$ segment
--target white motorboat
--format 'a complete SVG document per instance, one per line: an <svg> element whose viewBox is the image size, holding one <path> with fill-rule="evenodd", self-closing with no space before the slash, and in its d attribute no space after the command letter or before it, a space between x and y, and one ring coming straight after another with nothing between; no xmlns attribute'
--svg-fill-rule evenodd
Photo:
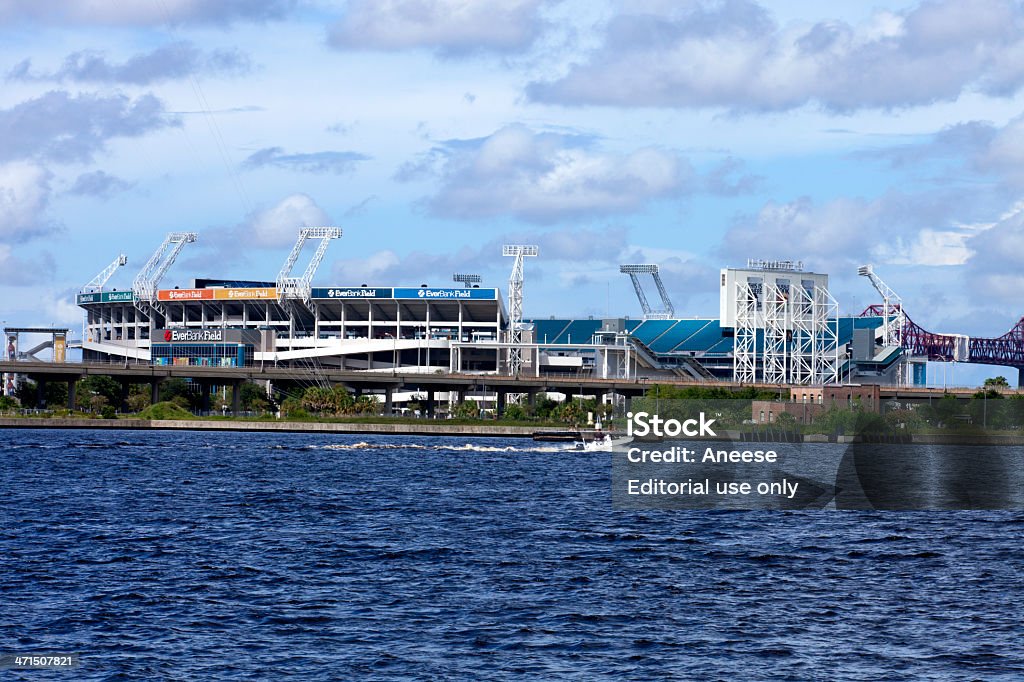
<svg viewBox="0 0 1024 682"><path fill-rule="evenodd" d="M601 422L598 420L593 431L589 433L590 439L581 434L580 440L575 441L571 447L567 447L566 449L591 452L592 451L611 452L617 447L624 446L632 442L633 438L629 436L621 435L615 435L603 432Z"/></svg>

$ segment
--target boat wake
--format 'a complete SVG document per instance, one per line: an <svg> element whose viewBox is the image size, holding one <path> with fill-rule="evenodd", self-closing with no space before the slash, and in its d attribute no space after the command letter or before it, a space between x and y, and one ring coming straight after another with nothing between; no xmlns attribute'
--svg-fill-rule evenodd
<svg viewBox="0 0 1024 682"><path fill-rule="evenodd" d="M460 452L503 453L554 452L564 452L566 448L551 446L517 447L513 446L489 446L472 444L468 443L463 445L427 445L411 443L380 443L358 442L349 444L336 444L307 446L311 449L332 450L346 451L355 450L411 450Z"/></svg>

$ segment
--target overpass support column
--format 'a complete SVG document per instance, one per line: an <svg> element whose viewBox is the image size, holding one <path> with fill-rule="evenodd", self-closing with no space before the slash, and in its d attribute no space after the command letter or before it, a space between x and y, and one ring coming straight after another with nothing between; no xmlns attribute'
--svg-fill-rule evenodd
<svg viewBox="0 0 1024 682"><path fill-rule="evenodd" d="M532 389L527 392L527 397L529 407L536 407L536 401L538 390L536 389Z"/></svg>
<svg viewBox="0 0 1024 682"><path fill-rule="evenodd" d="M120 389L118 411L123 412L128 412L128 400L130 385L128 379L122 379L120 383Z"/></svg>
<svg viewBox="0 0 1024 682"><path fill-rule="evenodd" d="M161 381L155 378L150 380L151 390L151 404L157 404L160 400L160 387Z"/></svg>
<svg viewBox="0 0 1024 682"><path fill-rule="evenodd" d="M602 404L607 404L611 406L611 412L609 412L609 419L615 415L616 399L617 394L613 389L609 389L604 392L603 396L607 399L603 401L602 400Z"/></svg>
<svg viewBox="0 0 1024 682"><path fill-rule="evenodd" d="M393 396L394 388L389 386L384 389L384 416L393 416Z"/></svg>
<svg viewBox="0 0 1024 682"><path fill-rule="evenodd" d="M435 399L434 392L431 388L426 394L425 408L427 417L433 419L435 415Z"/></svg>
<svg viewBox="0 0 1024 682"><path fill-rule="evenodd" d="M209 413L211 406L211 385L205 381L200 384L201 390L201 409L203 413Z"/></svg>
<svg viewBox="0 0 1024 682"><path fill-rule="evenodd" d="M237 417L240 413L241 409L240 403L241 397L241 380L236 379L232 381L232 414Z"/></svg>
<svg viewBox="0 0 1024 682"><path fill-rule="evenodd" d="M505 411L507 394L506 391L499 389L497 392L497 399L496 416L500 419L504 415Z"/></svg>
<svg viewBox="0 0 1024 682"><path fill-rule="evenodd" d="M77 381L74 379L68 379L68 388L67 392L68 394L67 407L69 411L74 411L76 408L76 389Z"/></svg>
<svg viewBox="0 0 1024 682"><path fill-rule="evenodd" d="M39 408L43 407L45 395L46 380L41 377L37 380L36 391L36 407Z"/></svg>
<svg viewBox="0 0 1024 682"><path fill-rule="evenodd" d="M1024 388L1024 366L1020 366L1022 367L1017 367L1018 373L1018 388Z"/></svg>

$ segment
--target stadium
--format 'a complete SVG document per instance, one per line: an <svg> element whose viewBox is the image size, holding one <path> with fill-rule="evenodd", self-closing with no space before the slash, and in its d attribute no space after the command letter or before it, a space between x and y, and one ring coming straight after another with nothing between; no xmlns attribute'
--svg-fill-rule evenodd
<svg viewBox="0 0 1024 682"><path fill-rule="evenodd" d="M887 297L878 315L839 317L837 305L828 293L828 275L805 271L798 261L750 261L745 268L722 269L719 318L683 318L676 315L655 264L622 265L621 272L630 275L644 314L638 319L523 318L524 260L540 255L537 246L507 245L502 254L513 259L507 297L498 288L482 288L476 275L455 274L455 286L438 288L406 283L345 283L313 287L312 280L332 241L341 237L340 228L301 228L296 243L275 280L194 279L188 287L161 287L161 282L182 249L197 238L195 233L170 233L134 279L130 292L104 288L114 272L127 261L121 255L81 290L76 302L85 312L81 355L86 362L190 365L312 367L379 372L459 373L689 379L695 382L728 381L810 385L843 382L924 384L925 358L916 358L903 351L896 336L902 317ZM650 305L641 280L649 274L661 299L661 308ZM303 274L292 274L306 247L314 248Z"/></svg>

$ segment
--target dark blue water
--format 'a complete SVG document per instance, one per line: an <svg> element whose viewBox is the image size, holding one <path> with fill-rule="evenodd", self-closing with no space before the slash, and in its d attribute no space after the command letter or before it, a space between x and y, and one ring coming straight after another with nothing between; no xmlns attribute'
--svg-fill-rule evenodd
<svg viewBox="0 0 1024 682"><path fill-rule="evenodd" d="M81 667L73 671L3 671L1 677L31 680L393 679L1016 680L1024 678L1020 607L1024 599L1024 514L1004 512L623 512L610 508L610 455L533 451L531 442L479 439L468 449L466 439L362 438L292 434L107 433L86 431L0 431L0 653L80 652Z"/></svg>

